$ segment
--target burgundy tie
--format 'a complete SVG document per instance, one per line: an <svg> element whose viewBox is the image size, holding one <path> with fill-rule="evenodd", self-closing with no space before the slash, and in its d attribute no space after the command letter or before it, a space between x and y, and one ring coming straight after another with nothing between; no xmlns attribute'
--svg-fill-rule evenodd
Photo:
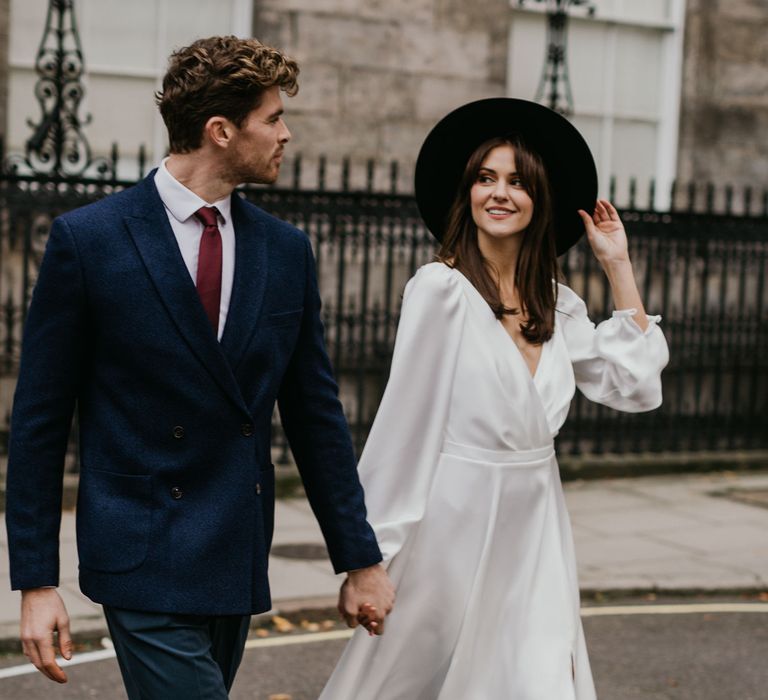
<svg viewBox="0 0 768 700"><path fill-rule="evenodd" d="M222 239L217 223L218 210L214 207L201 207L194 215L205 227L200 241L196 285L199 296L216 335L218 335L218 330L220 307L222 271Z"/></svg>

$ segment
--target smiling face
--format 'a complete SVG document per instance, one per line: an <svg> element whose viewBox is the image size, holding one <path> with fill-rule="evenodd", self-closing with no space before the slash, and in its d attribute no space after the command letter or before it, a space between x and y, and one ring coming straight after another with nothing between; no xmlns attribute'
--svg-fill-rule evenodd
<svg viewBox="0 0 768 700"><path fill-rule="evenodd" d="M472 217L477 227L479 240L484 236L496 239L508 238L523 233L531 222L534 208L532 200L516 168L514 148L505 144L493 148L482 162L475 180L470 189L470 204Z"/></svg>

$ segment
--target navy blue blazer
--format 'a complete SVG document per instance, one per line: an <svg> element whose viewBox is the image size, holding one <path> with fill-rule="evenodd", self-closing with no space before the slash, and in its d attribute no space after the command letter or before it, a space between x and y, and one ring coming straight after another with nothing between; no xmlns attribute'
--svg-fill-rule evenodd
<svg viewBox="0 0 768 700"><path fill-rule="evenodd" d="M155 185L152 173L136 186L59 217L54 222L27 317L11 426L6 512L13 589L58 585L58 542L64 457L74 408L78 408L81 467L77 511L77 532L81 590L96 602L129 609L196 614L248 614L270 609L267 567L274 512L274 469L270 462L270 428L275 402L336 572L369 566L382 558L368 522L352 446L324 345L314 261L307 235L233 194L232 214L236 237L235 275L230 306L221 342L217 341L182 258Z"/></svg>

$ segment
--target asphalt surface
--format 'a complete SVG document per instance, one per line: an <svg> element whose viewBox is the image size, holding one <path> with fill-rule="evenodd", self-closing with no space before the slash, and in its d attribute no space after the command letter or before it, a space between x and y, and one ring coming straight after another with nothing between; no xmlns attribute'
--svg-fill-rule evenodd
<svg viewBox="0 0 768 700"><path fill-rule="evenodd" d="M735 600L642 602L643 614L634 614L612 602L596 616L592 607L585 610L584 624L599 700L767 700L768 689L768 605L758 603L748 611L728 612L727 603L745 604L745 599ZM251 643L259 646L247 650L231 696L232 700L295 700L315 700L346 643L344 639L327 639L329 635L344 634L338 627L330 632L310 633L299 628L287 634L272 633L266 638L252 638ZM120 700L125 699L115 659L106 659L68 668L69 684L57 686L36 673L0 679L0 697L4 700L34 700L99 698ZM0 660L0 673L25 662L24 657L6 656ZM687 608L691 604L702 604L706 607Z"/></svg>

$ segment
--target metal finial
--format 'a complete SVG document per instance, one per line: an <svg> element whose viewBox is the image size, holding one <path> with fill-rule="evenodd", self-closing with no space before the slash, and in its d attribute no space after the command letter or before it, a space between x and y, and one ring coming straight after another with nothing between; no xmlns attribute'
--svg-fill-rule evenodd
<svg viewBox="0 0 768 700"><path fill-rule="evenodd" d="M13 170L25 169L35 174L55 176L83 176L89 169L102 176L109 174L109 164L105 158L93 159L89 143L82 130L91 120L90 114L82 118L78 114L84 91L82 80L84 72L84 59L76 22L73 0L49 0L45 30L36 56L35 69L39 77L34 91L42 112L39 122L27 121L33 132L26 142L24 155L15 155L8 158L8 165Z"/></svg>
<svg viewBox="0 0 768 700"><path fill-rule="evenodd" d="M535 96L535 100L566 116L571 116L574 106L567 67L567 30L570 7L585 6L588 16L594 15L595 5L588 0L530 0L539 3L545 3L547 8L547 47L544 65L538 88ZM518 0L518 6L523 6L527 0Z"/></svg>

